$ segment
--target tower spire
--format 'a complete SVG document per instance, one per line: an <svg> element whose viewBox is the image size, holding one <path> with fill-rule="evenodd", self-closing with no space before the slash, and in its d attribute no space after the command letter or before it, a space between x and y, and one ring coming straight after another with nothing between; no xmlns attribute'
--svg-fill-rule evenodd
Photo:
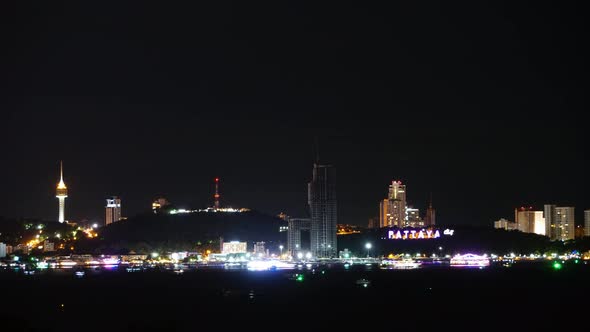
<svg viewBox="0 0 590 332"><path fill-rule="evenodd" d="M215 179L215 187L214 202L214 206L216 210L220 208L220 204L219 200L220 196L219 191L219 179L217 176Z"/></svg>
<svg viewBox="0 0 590 332"><path fill-rule="evenodd" d="M58 185L57 189L67 189L67 188L64 182L63 177L63 161L60 161L60 181Z"/></svg>
<svg viewBox="0 0 590 332"><path fill-rule="evenodd" d="M320 151L319 142L319 138L316 134L315 139L315 163L318 164L320 163Z"/></svg>

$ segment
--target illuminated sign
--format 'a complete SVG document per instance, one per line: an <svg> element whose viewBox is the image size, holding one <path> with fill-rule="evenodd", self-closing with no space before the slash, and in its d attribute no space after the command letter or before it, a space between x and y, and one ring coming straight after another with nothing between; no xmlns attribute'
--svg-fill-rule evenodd
<svg viewBox="0 0 590 332"><path fill-rule="evenodd" d="M223 254L238 253L246 253L247 251L247 243L245 242L232 241L230 242L223 242L223 247L222 252Z"/></svg>
<svg viewBox="0 0 590 332"><path fill-rule="evenodd" d="M409 239L435 239L441 237L441 232L437 228L436 230L428 229L415 230L411 229L406 229L402 230L388 230L388 239L404 239L402 240ZM451 236L454 234L454 230L450 229L445 229L442 233L444 235Z"/></svg>

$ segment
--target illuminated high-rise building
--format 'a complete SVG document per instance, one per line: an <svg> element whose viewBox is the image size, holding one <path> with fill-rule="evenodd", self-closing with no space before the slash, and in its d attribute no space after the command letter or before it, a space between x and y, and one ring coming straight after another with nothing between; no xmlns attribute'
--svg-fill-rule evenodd
<svg viewBox="0 0 590 332"><path fill-rule="evenodd" d="M58 199L59 208L58 221L62 224L65 220L65 200L68 196L67 188L63 180L63 162L60 162L60 181L57 186L56 192L56 196Z"/></svg>
<svg viewBox="0 0 590 332"><path fill-rule="evenodd" d="M584 236L590 237L590 210L585 210L584 213Z"/></svg>
<svg viewBox="0 0 590 332"><path fill-rule="evenodd" d="M107 199L106 200L106 206L105 208L106 212L105 221L105 225L109 225L110 224L118 221L121 220L121 201L119 197L115 196L111 197L113 198Z"/></svg>
<svg viewBox="0 0 590 332"><path fill-rule="evenodd" d="M521 207L516 209L515 210L515 221L517 225L517 229L522 232L529 233L535 233L541 235L545 235L545 219L543 216L543 211L535 211L530 207Z"/></svg>
<svg viewBox="0 0 590 332"><path fill-rule="evenodd" d="M337 232L337 214L336 183L335 168L330 165L323 165L316 163L314 164L312 181L308 185L308 202L311 214L311 224L310 239L312 255L319 258L336 257L337 251L337 244L336 240Z"/></svg>
<svg viewBox="0 0 590 332"><path fill-rule="evenodd" d="M545 235L550 237L551 240L559 240L563 241L570 240L575 238L575 230L574 207L558 207L554 205L546 204L544 207L545 229Z"/></svg>
<svg viewBox="0 0 590 332"><path fill-rule="evenodd" d="M410 227L420 227L424 226L424 222L420 216L420 213L419 209L418 209L407 207L406 210L406 224Z"/></svg>
<svg viewBox="0 0 590 332"><path fill-rule="evenodd" d="M403 185L401 181L392 181L392 183L389 187L389 192L388 199L390 202L390 213L392 218L392 222L393 226L401 227L405 227L407 223L406 206L406 185Z"/></svg>
<svg viewBox="0 0 590 332"><path fill-rule="evenodd" d="M408 225L408 221L406 201L406 186L401 183L401 181L392 181L392 183L389 187L388 197L380 202L380 227L405 227Z"/></svg>
<svg viewBox="0 0 590 332"><path fill-rule="evenodd" d="M392 223L391 219L392 220L390 212L390 207L389 200L387 199L383 199L385 200L380 201L379 206L380 210L379 219L379 225L381 228L385 227L389 227L393 226Z"/></svg>

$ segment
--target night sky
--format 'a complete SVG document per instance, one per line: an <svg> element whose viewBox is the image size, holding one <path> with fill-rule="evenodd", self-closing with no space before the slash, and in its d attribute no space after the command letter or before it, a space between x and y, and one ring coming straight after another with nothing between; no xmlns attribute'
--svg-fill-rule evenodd
<svg viewBox="0 0 590 332"><path fill-rule="evenodd" d="M69 194L66 204L66 220L103 219L106 196L121 195L124 216L132 216L150 208L151 201L161 194L179 206L201 208L212 205L213 177L221 177L222 205L252 208L271 214L307 215L307 186L315 159L314 136L319 138L321 160L337 167L339 222L366 225L368 218L378 216L378 202L386 196L388 184L395 179L407 184L409 205L424 209L432 191L438 223L488 225L502 217L513 220L513 208L525 204L541 209L545 203L576 207L576 222L583 223L582 210L590 208L587 198L588 177L587 122L583 122L587 90L587 38L582 9L574 5L474 3L459 4L408 2L382 7L363 2L303 3L298 1L265 3L213 1L188 5L138 2L109 6L101 2L61 5L50 2L4 9L0 66L0 138L2 142L0 216L57 219L58 160L63 159Z"/></svg>

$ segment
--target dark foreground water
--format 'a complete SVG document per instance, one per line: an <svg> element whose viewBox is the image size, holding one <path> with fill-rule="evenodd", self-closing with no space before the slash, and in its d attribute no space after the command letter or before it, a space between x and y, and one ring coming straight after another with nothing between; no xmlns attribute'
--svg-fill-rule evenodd
<svg viewBox="0 0 590 332"><path fill-rule="evenodd" d="M549 263L520 263L508 268L499 266L482 269L451 269L383 270L361 266L346 270L340 267L327 269L276 271L219 270L215 269L188 270L181 274L166 270L137 272L89 270L81 277L75 275L74 270L60 271L45 271L31 275L10 271L0 271L1 298L0 303L0 331L184 331L241 329L239 331L280 330L314 331L353 330L363 331L377 327L382 331L407 330L431 330L452 331L458 328L476 331L491 329L518 330L563 328L582 325L589 326L587 315L590 292L590 264L565 263L561 270L554 270ZM359 279L367 279L371 284L364 285ZM303 274L298 280L296 273Z"/></svg>

